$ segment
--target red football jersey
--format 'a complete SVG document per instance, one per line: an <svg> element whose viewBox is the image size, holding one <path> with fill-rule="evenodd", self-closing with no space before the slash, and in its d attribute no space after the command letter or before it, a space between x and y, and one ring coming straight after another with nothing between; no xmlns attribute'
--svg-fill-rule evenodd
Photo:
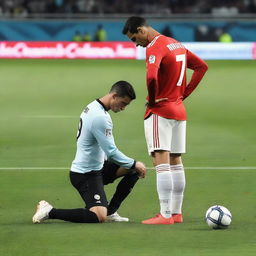
<svg viewBox="0 0 256 256"><path fill-rule="evenodd" d="M179 42L174 39L158 34L146 48L147 81L148 96L147 99L151 104L146 108L145 119L152 113L156 114L165 118L179 120L186 120L186 112L183 101L196 87L202 78L208 68L206 63L198 57L189 51ZM194 70L191 80L187 86L186 79L186 71L187 67ZM166 100L154 104L155 100L163 99L166 98Z"/></svg>

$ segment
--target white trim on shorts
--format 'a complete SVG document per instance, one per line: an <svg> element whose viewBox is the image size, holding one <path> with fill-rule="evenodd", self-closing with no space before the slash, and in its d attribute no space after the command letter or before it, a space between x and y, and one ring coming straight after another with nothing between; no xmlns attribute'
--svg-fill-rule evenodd
<svg viewBox="0 0 256 256"><path fill-rule="evenodd" d="M168 151L171 153L186 153L186 121L181 120L177 120L164 118L155 114L151 114L151 116L144 120L144 129L149 155L153 152L157 150L163 150Z"/></svg>

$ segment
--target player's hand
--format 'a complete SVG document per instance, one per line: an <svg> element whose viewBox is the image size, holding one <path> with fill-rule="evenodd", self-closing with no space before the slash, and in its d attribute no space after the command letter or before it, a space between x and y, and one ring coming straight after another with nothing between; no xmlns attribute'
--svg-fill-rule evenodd
<svg viewBox="0 0 256 256"><path fill-rule="evenodd" d="M135 165L135 169L138 174L139 178L145 178L146 172L146 168L144 164L144 163L137 161Z"/></svg>

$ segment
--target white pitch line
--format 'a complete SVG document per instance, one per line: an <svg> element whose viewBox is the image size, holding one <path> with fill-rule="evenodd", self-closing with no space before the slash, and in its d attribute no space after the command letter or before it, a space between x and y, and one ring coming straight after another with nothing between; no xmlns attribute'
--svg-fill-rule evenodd
<svg viewBox="0 0 256 256"><path fill-rule="evenodd" d="M64 115L30 115L32 116L28 115L23 115L25 116L19 116L22 118L32 118L47 119L53 119L55 118L62 119L69 118L67 119L72 118L78 118L78 116Z"/></svg>
<svg viewBox="0 0 256 256"><path fill-rule="evenodd" d="M222 167L186 167L185 165L185 169L190 170L256 170L256 166L232 166L226 167L228 166ZM70 169L70 167L0 167L0 170L66 170ZM154 169L154 167L147 167L147 169Z"/></svg>
<svg viewBox="0 0 256 256"><path fill-rule="evenodd" d="M205 170L203 169L208 170L256 170L256 166L243 166L235 167L237 166L230 167L232 166L228 167L186 167L185 165L185 169L198 170Z"/></svg>
<svg viewBox="0 0 256 256"><path fill-rule="evenodd" d="M0 167L0 170L62 170L69 169L71 168L63 167Z"/></svg>

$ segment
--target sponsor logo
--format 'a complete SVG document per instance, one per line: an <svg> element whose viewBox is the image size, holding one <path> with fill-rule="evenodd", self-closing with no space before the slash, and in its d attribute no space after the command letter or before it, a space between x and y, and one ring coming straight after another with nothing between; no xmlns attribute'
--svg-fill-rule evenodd
<svg viewBox="0 0 256 256"><path fill-rule="evenodd" d="M100 199L100 195L96 194L94 195L94 199L99 200Z"/></svg>
<svg viewBox="0 0 256 256"><path fill-rule="evenodd" d="M95 42L84 43L66 42L8 42L0 41L0 58L63 58L71 59L82 58L89 59L108 58L113 59L118 58L123 59L136 59L136 49L135 45L131 42L105 42L101 43Z"/></svg>
<svg viewBox="0 0 256 256"><path fill-rule="evenodd" d="M156 57L154 55L150 55L149 58L149 63L151 64L155 63L155 61Z"/></svg>
<svg viewBox="0 0 256 256"><path fill-rule="evenodd" d="M253 57L252 55L252 59L256 59L256 43L253 43L252 51Z"/></svg>
<svg viewBox="0 0 256 256"><path fill-rule="evenodd" d="M88 113L89 109L90 108L86 107L83 112L86 113Z"/></svg>
<svg viewBox="0 0 256 256"><path fill-rule="evenodd" d="M111 137L112 135L112 129L105 129L105 134L107 137Z"/></svg>

